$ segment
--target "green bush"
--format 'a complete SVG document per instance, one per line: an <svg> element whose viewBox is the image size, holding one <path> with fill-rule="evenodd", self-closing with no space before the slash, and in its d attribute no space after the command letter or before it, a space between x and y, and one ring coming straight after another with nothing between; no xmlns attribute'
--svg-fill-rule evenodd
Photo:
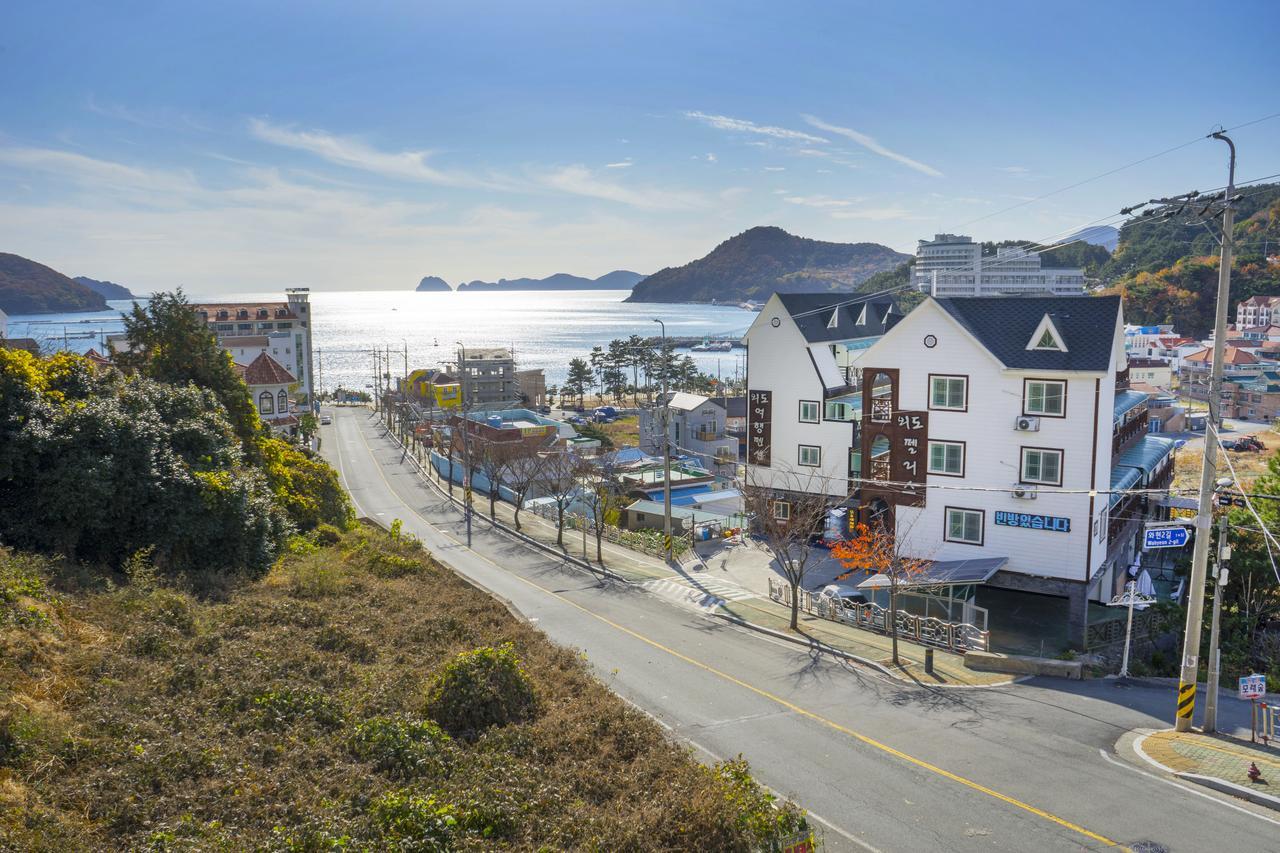
<svg viewBox="0 0 1280 853"><path fill-rule="evenodd" d="M342 531L337 527L331 524L323 523L317 526L311 533L312 540L317 546L326 547L337 544L342 538Z"/></svg>
<svg viewBox="0 0 1280 853"><path fill-rule="evenodd" d="M461 653L435 675L428 689L425 706L427 714L455 737L472 738L488 728L532 719L537 710L537 695L511 644L507 643L499 647L484 647Z"/></svg>
<svg viewBox="0 0 1280 853"><path fill-rule="evenodd" d="M370 719L355 726L350 737L351 751L360 758L373 763L377 770L393 778L408 779L423 775L432 775L443 769L447 762L452 740L435 722L403 714Z"/></svg>
<svg viewBox="0 0 1280 853"><path fill-rule="evenodd" d="M443 851L451 848L451 842L458 825L457 808L451 804L440 802L433 796L424 796L402 791L390 791L374 802L371 809L372 819L386 840L396 842L397 849L404 851Z"/></svg>
<svg viewBox="0 0 1280 853"><path fill-rule="evenodd" d="M371 572L378 577L387 579L401 577L418 573L423 570L423 565L420 560L391 553L377 552L369 560L369 567Z"/></svg>
<svg viewBox="0 0 1280 853"><path fill-rule="evenodd" d="M253 698L253 706L258 712L260 725L265 728L280 729L304 720L309 720L324 728L333 728L341 725L345 719L341 704L333 698L319 691L284 689L260 694Z"/></svg>
<svg viewBox="0 0 1280 853"><path fill-rule="evenodd" d="M777 797L760 786L751 776L747 762L739 756L736 760L722 762L712 770L741 830L745 831L756 849L775 849L778 842L810 829L803 811L790 802L779 803Z"/></svg>

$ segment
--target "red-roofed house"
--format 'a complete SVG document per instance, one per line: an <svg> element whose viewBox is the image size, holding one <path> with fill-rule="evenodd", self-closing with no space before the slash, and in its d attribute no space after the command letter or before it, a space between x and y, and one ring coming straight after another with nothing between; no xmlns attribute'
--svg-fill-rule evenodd
<svg viewBox="0 0 1280 853"><path fill-rule="evenodd" d="M1207 391L1213 360L1213 349L1203 348L1198 351L1182 358L1182 387L1192 399L1207 400ZM1251 380L1261 372L1262 364L1254 354L1238 347L1229 345L1225 347L1223 364L1224 382L1238 382Z"/></svg>
<svg viewBox="0 0 1280 853"><path fill-rule="evenodd" d="M247 366L243 367L243 377L260 417L274 432L290 436L294 435L299 423L298 416L290 412L289 387L298 381L290 372L266 353L262 352Z"/></svg>
<svg viewBox="0 0 1280 853"><path fill-rule="evenodd" d="M299 398L310 403L313 393L311 319L308 289L304 288L286 289L287 302L240 302L195 304L190 307L216 335L221 346L231 352L234 359L243 361L253 357L256 352L268 352L279 362L284 363L300 385Z"/></svg>

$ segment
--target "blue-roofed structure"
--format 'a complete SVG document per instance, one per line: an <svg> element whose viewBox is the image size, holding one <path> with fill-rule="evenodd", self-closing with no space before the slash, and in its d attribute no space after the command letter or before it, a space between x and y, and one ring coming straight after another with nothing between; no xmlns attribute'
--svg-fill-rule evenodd
<svg viewBox="0 0 1280 853"><path fill-rule="evenodd" d="M1119 423L1126 414L1139 406L1148 402L1150 396L1144 392L1132 390L1116 391L1113 412L1113 421Z"/></svg>

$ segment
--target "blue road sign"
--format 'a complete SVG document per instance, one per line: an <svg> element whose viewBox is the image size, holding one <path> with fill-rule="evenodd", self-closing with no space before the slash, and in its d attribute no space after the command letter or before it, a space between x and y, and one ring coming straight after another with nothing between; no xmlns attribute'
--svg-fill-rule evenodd
<svg viewBox="0 0 1280 853"><path fill-rule="evenodd" d="M1185 526L1149 528L1145 530L1144 549L1184 547L1189 539L1189 531Z"/></svg>

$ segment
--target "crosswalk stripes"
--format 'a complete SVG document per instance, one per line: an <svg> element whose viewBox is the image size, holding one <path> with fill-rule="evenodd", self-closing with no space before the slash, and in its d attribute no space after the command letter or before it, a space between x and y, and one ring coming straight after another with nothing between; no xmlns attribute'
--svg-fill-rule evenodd
<svg viewBox="0 0 1280 853"><path fill-rule="evenodd" d="M701 609L712 610L727 602L755 597L754 593L731 582L714 579L705 579L687 580L676 578L662 578L649 581L641 585L652 592L683 604L691 604Z"/></svg>

